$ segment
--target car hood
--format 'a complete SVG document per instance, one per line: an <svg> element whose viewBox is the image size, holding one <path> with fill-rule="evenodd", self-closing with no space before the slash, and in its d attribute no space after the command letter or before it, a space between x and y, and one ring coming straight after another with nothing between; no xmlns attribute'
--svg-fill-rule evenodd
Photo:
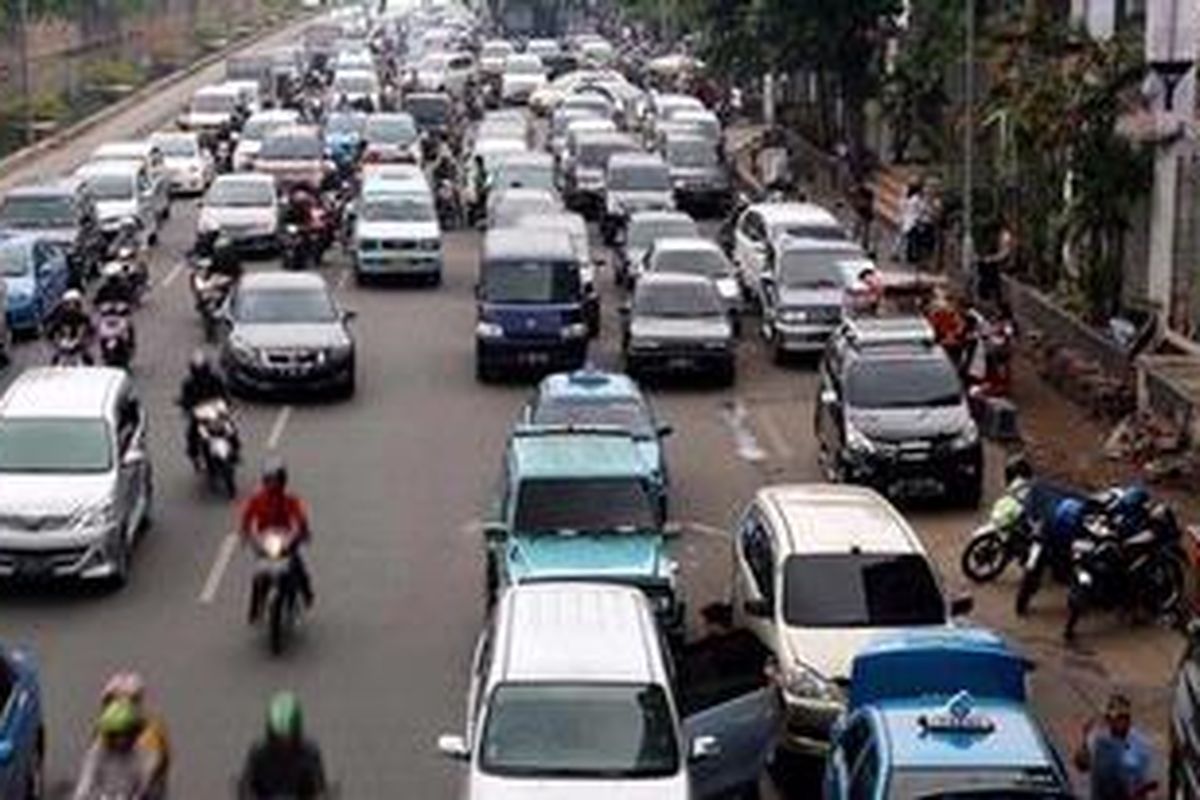
<svg viewBox="0 0 1200 800"><path fill-rule="evenodd" d="M847 409L847 420L857 429L870 438L888 441L908 440L956 434L970 426L971 418L965 403L949 406L891 409Z"/></svg>
<svg viewBox="0 0 1200 800"><path fill-rule="evenodd" d="M192 167L198 167L202 166L203 162L202 158L198 156L167 156L163 158L163 164L166 169L171 171L186 170ZM238 151L245 152L243 146L239 145Z"/></svg>
<svg viewBox="0 0 1200 800"><path fill-rule="evenodd" d="M107 220L129 216L137 216L137 206L135 200L103 200L95 202L95 207L97 218L101 220Z"/></svg>
<svg viewBox="0 0 1200 800"><path fill-rule="evenodd" d="M779 306L783 309L808 309L822 307L836 307L840 309L844 300L844 290L837 288L796 288L783 286L779 290Z"/></svg>
<svg viewBox="0 0 1200 800"><path fill-rule="evenodd" d="M22 535L35 536L49 530L61 532L75 523L82 523L87 513L106 504L113 493L115 477L112 472L90 474L5 474L0 482L0 530L6 535Z"/></svg>
<svg viewBox="0 0 1200 800"><path fill-rule="evenodd" d="M195 126L220 126L232 119L232 114L225 112L187 112L183 118L184 124Z"/></svg>
<svg viewBox="0 0 1200 800"><path fill-rule="evenodd" d="M781 666L786 670L792 668L796 662L806 665L827 679L841 682L849 679L853 660L864 647L883 633L895 632L896 628L866 627L843 628L839 627L821 628L801 628L783 626L782 631L783 644L786 650Z"/></svg>
<svg viewBox="0 0 1200 800"><path fill-rule="evenodd" d="M616 796L624 800L688 800L691 791L685 769L677 775L663 778L644 779L562 778L528 778L493 776L477 773L471 777L469 797L491 800L561 800L567 796L575 800L611 800Z"/></svg>
<svg viewBox="0 0 1200 800"><path fill-rule="evenodd" d="M614 206L628 212L668 209L673 207L673 196L671 190L655 191L619 191L609 190L608 195Z"/></svg>
<svg viewBox="0 0 1200 800"><path fill-rule="evenodd" d="M731 328L726 320L713 317L685 318L641 317L633 320L631 324L631 334L634 339L644 339L678 341L708 341L726 339L731 335Z"/></svg>
<svg viewBox="0 0 1200 800"><path fill-rule="evenodd" d="M347 346L351 343L350 337L340 323L237 323L230 336L249 347L258 348L321 348Z"/></svg>
<svg viewBox="0 0 1200 800"><path fill-rule="evenodd" d="M439 238L439 230L436 222L367 222L359 220L356 224L356 236L363 239L414 240L434 240Z"/></svg>
<svg viewBox="0 0 1200 800"><path fill-rule="evenodd" d="M208 222L222 225L259 224L269 221L276 221L276 215L275 210L264 207L212 206L205 206L201 213L201 220Z"/></svg>
<svg viewBox="0 0 1200 800"><path fill-rule="evenodd" d="M643 579L660 577L665 564L663 536L656 534L602 533L598 534L570 535L550 534L512 536L507 547L507 563L516 581L556 578L616 578Z"/></svg>

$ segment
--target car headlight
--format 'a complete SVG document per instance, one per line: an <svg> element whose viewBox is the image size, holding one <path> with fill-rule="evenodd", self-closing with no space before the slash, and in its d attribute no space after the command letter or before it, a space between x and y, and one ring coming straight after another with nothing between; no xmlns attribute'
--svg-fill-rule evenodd
<svg viewBox="0 0 1200 800"><path fill-rule="evenodd" d="M80 512L76 519L75 527L79 529L92 529L109 527L115 520L115 509L112 503L104 503L104 504L91 507Z"/></svg>
<svg viewBox="0 0 1200 800"><path fill-rule="evenodd" d="M579 322L567 324L561 328L560 333L561 337L565 339L575 339L585 337L588 333L587 323Z"/></svg>
<svg viewBox="0 0 1200 800"><path fill-rule="evenodd" d="M476 324L476 337L482 339L495 339L502 338L504 334L504 330L502 326L493 322L481 321Z"/></svg>
<svg viewBox="0 0 1200 800"><path fill-rule="evenodd" d="M780 321L786 324L798 324L806 322L808 318L807 312L803 310L793 309L788 309L780 312Z"/></svg>
<svg viewBox="0 0 1200 800"><path fill-rule="evenodd" d="M861 453L873 453L877 450L875 444L868 436L848 422L845 425L845 433L846 445L849 450Z"/></svg>
<svg viewBox="0 0 1200 800"><path fill-rule="evenodd" d="M787 697L804 700L804 699L837 702L842 699L840 690L835 684L827 680L816 671L804 665L797 662L786 673L783 687Z"/></svg>
<svg viewBox="0 0 1200 800"><path fill-rule="evenodd" d="M253 361L257 359L257 353L255 348L239 337L233 336L228 340L230 351L234 358L241 361Z"/></svg>
<svg viewBox="0 0 1200 800"><path fill-rule="evenodd" d="M967 449L973 447L977 444L979 439L977 426L973 423L968 423L957 435L951 442L951 447L955 449Z"/></svg>

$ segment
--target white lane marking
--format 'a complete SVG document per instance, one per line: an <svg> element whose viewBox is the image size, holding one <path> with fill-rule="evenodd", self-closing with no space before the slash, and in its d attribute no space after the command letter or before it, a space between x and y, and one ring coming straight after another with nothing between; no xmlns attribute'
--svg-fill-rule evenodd
<svg viewBox="0 0 1200 800"><path fill-rule="evenodd" d="M285 405L280 409L272 426L266 445L268 450L273 450L277 449L291 414L292 408L290 405Z"/></svg>
<svg viewBox="0 0 1200 800"><path fill-rule="evenodd" d="M170 286L182 272L184 263L181 261L175 263L167 273L154 288L166 288Z"/></svg>
<svg viewBox="0 0 1200 800"><path fill-rule="evenodd" d="M776 423L775 416L770 409L763 407L758 417L763 434L771 451L784 460L789 460L794 456L794 452L780 426Z"/></svg>
<svg viewBox="0 0 1200 800"><path fill-rule="evenodd" d="M199 597L199 602L203 604L211 604L215 599L224 575L232 559L238 545L238 537L236 533L230 532L224 538L221 543L206 579Z"/></svg>
<svg viewBox="0 0 1200 800"><path fill-rule="evenodd" d="M743 402L739 399L723 409L722 415L733 434L736 452L744 460L751 462L761 462L767 458L767 454L759 443L749 423L749 414Z"/></svg>

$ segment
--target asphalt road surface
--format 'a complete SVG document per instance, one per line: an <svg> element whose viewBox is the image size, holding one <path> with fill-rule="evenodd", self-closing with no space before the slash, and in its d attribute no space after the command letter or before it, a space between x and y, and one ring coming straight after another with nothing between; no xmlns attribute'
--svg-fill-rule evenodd
<svg viewBox="0 0 1200 800"><path fill-rule="evenodd" d="M251 488L261 456L273 447L286 455L295 487L309 503L316 537L308 555L318 594L317 606L283 657L270 658L262 632L245 624L250 560L234 540L235 506L210 494L184 458L181 417L172 403L191 351L202 342L181 258L194 237L195 201L180 201L153 255L154 290L137 318L139 350L133 372L149 409L156 492L153 525L141 545L128 588L112 594L63 590L8 592L1 595L0 638L32 645L42 663L49 741L48 777L63 794L73 778L107 674L131 666L147 675L151 702L168 720L174 745L173 792L177 798L226 797L246 748L261 729L264 701L276 688L295 688L305 703L309 730L322 742L329 770L347 798L451 797L456 765L438 759L434 738L462 725L469 654L483 618L482 541L474 528L497 475L505 436L530 388L525 385L478 386L473 377L473 299L480 235L470 230L445 236L446 278L441 288L356 288L340 251L331 251L322 270L346 306L357 311L359 393L349 402L238 405L244 448L241 495ZM738 383L731 391L688 385L652 389L658 413L676 429L668 444L679 536L674 540L691 609L726 595L731 568L727 528L761 483L818 479L811 423L817 381L812 364L773 367L748 324L740 346ZM1108 619L1085 624L1082 649L1067 651L1058 642L1063 600L1050 591L1031 620L1017 622L1010 611L1015 576L976 592L976 619L1013 635L1040 663L1036 680L1039 709L1063 742L1117 682L1143 707L1159 713L1175 637L1152 626L1132 631ZM979 517L975 511L930 506L909 514L940 563L952 592L965 589L956 569L959 546ZM604 334L592 353L597 365L617 368L616 291L604 272ZM42 344L25 343L4 378L49 357ZM53 157L46 167L78 160L95 144L87 141ZM1155 734L1163 729L1160 718L1144 720ZM994 484L1000 455L988 458ZM127 119L130 132L146 121Z"/></svg>

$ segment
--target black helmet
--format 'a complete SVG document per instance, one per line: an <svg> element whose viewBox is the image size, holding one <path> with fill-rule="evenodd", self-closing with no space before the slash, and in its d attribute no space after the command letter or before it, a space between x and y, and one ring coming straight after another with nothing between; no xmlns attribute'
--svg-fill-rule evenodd
<svg viewBox="0 0 1200 800"><path fill-rule="evenodd" d="M1010 456L1006 462L1004 475L1006 484L1011 483L1016 480L1030 480L1033 476L1033 471L1031 466L1024 453L1022 452Z"/></svg>
<svg viewBox="0 0 1200 800"><path fill-rule="evenodd" d="M192 354L189 361L189 373L194 378L201 377L205 377L213 371L207 353L202 349L197 349Z"/></svg>
<svg viewBox="0 0 1200 800"><path fill-rule="evenodd" d="M278 456L269 456L264 463L261 474L261 479L264 484L275 482L282 488L286 487L288 478L288 474L286 465L283 459Z"/></svg>

